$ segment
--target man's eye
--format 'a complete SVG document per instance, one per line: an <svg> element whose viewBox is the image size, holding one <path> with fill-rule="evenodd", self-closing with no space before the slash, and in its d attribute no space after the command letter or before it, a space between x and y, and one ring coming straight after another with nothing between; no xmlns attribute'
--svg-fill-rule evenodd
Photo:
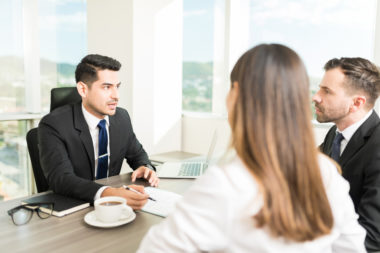
<svg viewBox="0 0 380 253"><path fill-rule="evenodd" d="M109 89L109 86L104 86L104 89L107 90Z"/></svg>

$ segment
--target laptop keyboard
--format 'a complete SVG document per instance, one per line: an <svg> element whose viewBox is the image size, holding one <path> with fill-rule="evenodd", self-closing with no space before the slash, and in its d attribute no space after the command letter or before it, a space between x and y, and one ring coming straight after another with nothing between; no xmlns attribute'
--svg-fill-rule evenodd
<svg viewBox="0 0 380 253"><path fill-rule="evenodd" d="M186 163L182 164L178 174L178 176L196 176L200 175L202 164L200 163Z"/></svg>

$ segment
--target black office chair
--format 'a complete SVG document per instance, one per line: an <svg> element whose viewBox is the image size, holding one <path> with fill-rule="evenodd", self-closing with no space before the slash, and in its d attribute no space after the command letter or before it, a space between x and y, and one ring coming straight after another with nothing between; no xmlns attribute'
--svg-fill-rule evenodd
<svg viewBox="0 0 380 253"><path fill-rule="evenodd" d="M40 163L38 144L38 128L34 128L30 130L29 130L26 136L27 145L30 157L36 184L37 190L39 192L43 192L48 190L49 188L48 183L43 173Z"/></svg>
<svg viewBox="0 0 380 253"><path fill-rule="evenodd" d="M43 192L49 190L48 183L44 175L40 162L38 144L38 128L34 128L29 130L26 136L27 145L32 165L33 171L38 192ZM77 91L76 87L61 87L57 88L53 88L51 91L51 100L50 111L51 111L63 105L75 103L81 100L81 97Z"/></svg>
<svg viewBox="0 0 380 253"><path fill-rule="evenodd" d="M50 111L52 111L58 107L68 104L76 103L77 102L81 101L81 97L78 92L76 87L60 87L56 88L51 89L51 98Z"/></svg>

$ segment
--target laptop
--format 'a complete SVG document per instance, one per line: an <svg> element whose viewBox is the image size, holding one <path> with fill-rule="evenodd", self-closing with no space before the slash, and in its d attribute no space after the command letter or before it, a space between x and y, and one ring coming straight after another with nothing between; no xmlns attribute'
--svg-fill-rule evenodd
<svg viewBox="0 0 380 253"><path fill-rule="evenodd" d="M170 162L166 162L162 164L158 172L158 177L163 178L196 178L202 175L206 170L208 166L215 148L217 138L216 135L216 131L214 131L213 137L210 145L206 159L203 161L190 161Z"/></svg>

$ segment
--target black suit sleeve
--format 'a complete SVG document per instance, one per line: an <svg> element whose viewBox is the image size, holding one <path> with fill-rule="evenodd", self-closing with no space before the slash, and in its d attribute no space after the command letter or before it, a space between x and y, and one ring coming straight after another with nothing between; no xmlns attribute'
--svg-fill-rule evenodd
<svg viewBox="0 0 380 253"><path fill-rule="evenodd" d="M91 181L93 180L77 176L74 172L74 168L69 156L67 148L71 139L61 136L63 135L62 131L59 131L59 126L56 120L48 115L41 120L38 130L39 140L39 146L41 165L50 188L55 192L60 194L82 199L87 201L92 202L95 195L98 189L103 186ZM86 159L83 156L82 159Z"/></svg>
<svg viewBox="0 0 380 253"><path fill-rule="evenodd" d="M123 110L123 114L126 116L126 120L125 125L128 130L127 134L128 136L126 146L127 144L127 149L125 154L125 158L130 167L134 170L141 166L148 165L148 164L152 166L154 168L149 159L147 154L142 145L138 140L133 130L133 129L129 115L126 110Z"/></svg>
<svg viewBox="0 0 380 253"><path fill-rule="evenodd" d="M133 137L129 143L128 142L129 147L128 149L125 157L130 167L134 170L141 166L145 165L150 164L149 158L148 157L145 151L140 143L135 136L133 132Z"/></svg>
<svg viewBox="0 0 380 253"><path fill-rule="evenodd" d="M380 249L380 151L379 147L371 160L367 167L366 165L363 184L363 191L362 196L359 203L357 211L359 215L359 223L366 229L367 233L365 244L367 250L372 251L370 250L379 251Z"/></svg>

